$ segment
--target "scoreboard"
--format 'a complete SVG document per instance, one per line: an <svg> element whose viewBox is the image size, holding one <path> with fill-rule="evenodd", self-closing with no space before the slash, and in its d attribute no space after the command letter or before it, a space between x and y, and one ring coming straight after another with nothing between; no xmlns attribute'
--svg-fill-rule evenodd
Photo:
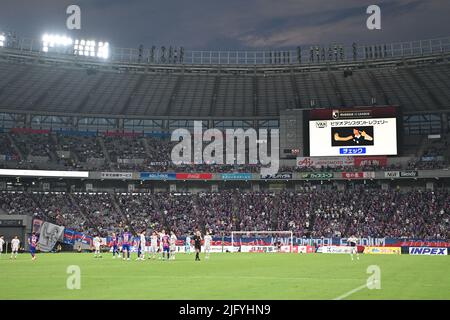
<svg viewBox="0 0 450 320"><path fill-rule="evenodd" d="M309 129L308 135L309 149L309 154L311 157L322 156L365 156L388 155L397 155L397 148L398 144L397 139L397 107L369 107L367 108L341 109L320 109L309 111L308 125Z"/></svg>

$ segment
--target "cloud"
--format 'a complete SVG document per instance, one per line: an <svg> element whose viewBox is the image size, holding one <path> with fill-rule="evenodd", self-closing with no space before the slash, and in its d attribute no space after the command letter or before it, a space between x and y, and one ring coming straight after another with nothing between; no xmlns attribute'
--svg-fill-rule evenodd
<svg viewBox="0 0 450 320"><path fill-rule="evenodd" d="M126 47L136 47L141 43L148 47L155 45L181 45L191 49L252 49L279 48L313 44L326 44L336 42L350 43L354 41L363 42L379 41L386 42L450 35L450 28L448 17L450 10L450 0L377 0L382 10L382 31L369 31L366 27L366 8L374 2L370 0L343 0L337 1L321 0L190 0L19 0L0 2L0 28L16 29L20 34L35 37L46 31L65 32L65 10L69 4L79 4L82 10L82 30L74 34L107 39L115 46Z"/></svg>

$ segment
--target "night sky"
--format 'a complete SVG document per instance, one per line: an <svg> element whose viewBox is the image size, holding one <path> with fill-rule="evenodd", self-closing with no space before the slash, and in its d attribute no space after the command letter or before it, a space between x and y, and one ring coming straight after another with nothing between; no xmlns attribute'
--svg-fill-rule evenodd
<svg viewBox="0 0 450 320"><path fill-rule="evenodd" d="M445 37L450 36L450 0L380 0L376 1L358 0L162 0L0 0L0 31L14 31L20 36L40 38L44 32L106 40L116 47L130 47L137 48L141 43L147 48L153 46L183 46L189 49L206 50L292 48L301 45L340 43L349 44L353 42L364 43L383 43ZM80 5L82 13L82 29L77 32L66 30L66 8L72 4ZM366 8L372 4L380 5L382 12L382 30L369 31L366 27Z"/></svg>

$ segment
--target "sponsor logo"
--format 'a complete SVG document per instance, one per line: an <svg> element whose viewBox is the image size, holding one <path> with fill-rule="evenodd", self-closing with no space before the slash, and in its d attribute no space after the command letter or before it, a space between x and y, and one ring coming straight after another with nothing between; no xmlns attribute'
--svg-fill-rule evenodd
<svg viewBox="0 0 450 320"><path fill-rule="evenodd" d="M252 178L252 174L250 173L224 173L226 174L221 174L221 179L224 180L251 180Z"/></svg>
<svg viewBox="0 0 450 320"><path fill-rule="evenodd" d="M381 156L369 156L365 157L356 157L355 160L355 166L386 166L387 164L387 157Z"/></svg>
<svg viewBox="0 0 450 320"><path fill-rule="evenodd" d="M409 250L409 254L412 255L447 255L448 253L447 248L440 248L422 247L410 247Z"/></svg>
<svg viewBox="0 0 450 320"><path fill-rule="evenodd" d="M398 178L400 176L400 172L396 171L387 171L389 172L385 172L384 174L386 178Z"/></svg>
<svg viewBox="0 0 450 320"><path fill-rule="evenodd" d="M270 175L261 175L262 180L263 179L270 180L285 180L292 179L292 173L278 173L280 174Z"/></svg>
<svg viewBox="0 0 450 320"><path fill-rule="evenodd" d="M342 178L349 179L360 179L364 178L364 173L362 172L342 172Z"/></svg>
<svg viewBox="0 0 450 320"><path fill-rule="evenodd" d="M316 121L316 128L326 128L327 126L327 122L323 121Z"/></svg>
<svg viewBox="0 0 450 320"><path fill-rule="evenodd" d="M330 172L325 172L327 173L304 173L300 176L304 179L330 179L334 177L334 174Z"/></svg>
<svg viewBox="0 0 450 320"><path fill-rule="evenodd" d="M305 168L313 167L317 168L326 167L331 167L331 168L343 166L354 166L355 162L355 158L351 157L297 157L297 166Z"/></svg>
<svg viewBox="0 0 450 320"><path fill-rule="evenodd" d="M141 173L140 174L140 179L143 180L175 180L176 178L176 174L174 173L155 173L143 172Z"/></svg>
<svg viewBox="0 0 450 320"><path fill-rule="evenodd" d="M210 173L177 173L176 175L176 179L179 180L211 180L213 175Z"/></svg>
<svg viewBox="0 0 450 320"><path fill-rule="evenodd" d="M321 253L338 254L347 254L352 253L352 247L344 246L322 246L318 248L317 253Z"/></svg>
<svg viewBox="0 0 450 320"><path fill-rule="evenodd" d="M401 247L374 247L368 246L364 248L364 254L401 254Z"/></svg>
<svg viewBox="0 0 450 320"><path fill-rule="evenodd" d="M104 179L132 179L132 173L120 172L101 172L101 178Z"/></svg>
<svg viewBox="0 0 450 320"><path fill-rule="evenodd" d="M416 177L418 176L418 172L416 171L401 171L400 173L400 177Z"/></svg>
<svg viewBox="0 0 450 320"><path fill-rule="evenodd" d="M339 110L333 110L332 113L332 118L335 119L339 119Z"/></svg>
<svg viewBox="0 0 450 320"><path fill-rule="evenodd" d="M294 252L301 253L313 253L315 252L315 248L312 246L298 246L294 247Z"/></svg>

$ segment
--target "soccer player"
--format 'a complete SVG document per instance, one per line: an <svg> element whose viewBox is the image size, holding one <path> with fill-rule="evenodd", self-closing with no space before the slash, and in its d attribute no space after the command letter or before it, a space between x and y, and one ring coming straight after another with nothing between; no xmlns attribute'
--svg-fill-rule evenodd
<svg viewBox="0 0 450 320"><path fill-rule="evenodd" d="M4 236L2 235L0 235L0 258L2 253L3 253L3 247L5 242L4 240Z"/></svg>
<svg viewBox="0 0 450 320"><path fill-rule="evenodd" d="M196 232L193 238L196 255L195 257L195 261L200 261L199 253L201 252L201 245L202 237L200 231L196 231Z"/></svg>
<svg viewBox="0 0 450 320"><path fill-rule="evenodd" d="M358 240L355 236L351 236L351 237L347 239L347 241L351 248L351 253L350 253L352 261L354 260L353 257L353 256L355 253L358 261L359 259L359 255L357 249L357 244Z"/></svg>
<svg viewBox="0 0 450 320"><path fill-rule="evenodd" d="M174 232L172 230L170 240L170 249L171 259L174 260L175 260L176 244L177 238Z"/></svg>
<svg viewBox="0 0 450 320"><path fill-rule="evenodd" d="M119 258L118 243L118 238L115 233L113 233L111 239L111 243L113 252L113 259L117 258L116 257L116 253Z"/></svg>
<svg viewBox="0 0 450 320"><path fill-rule="evenodd" d="M137 260L145 260L145 256L146 242L145 231L142 231L140 235L139 244L139 251Z"/></svg>
<svg viewBox="0 0 450 320"><path fill-rule="evenodd" d="M17 259L17 255L19 250L20 244L20 239L19 241L18 236L16 236L12 239L11 244L12 250L10 259Z"/></svg>
<svg viewBox="0 0 450 320"><path fill-rule="evenodd" d="M162 259L164 257L163 244L163 238L165 235L165 230L163 229L159 234L159 249L160 255L159 259Z"/></svg>
<svg viewBox="0 0 450 320"><path fill-rule="evenodd" d="M123 233L122 236L122 248L123 260L130 260L130 249L132 238L131 240L132 236L130 232L129 232L127 228L125 228ZM125 254L126 251L127 257Z"/></svg>
<svg viewBox="0 0 450 320"><path fill-rule="evenodd" d="M29 239L30 251L30 252L33 261L36 260L36 251L38 243L38 238L35 232L34 231Z"/></svg>
<svg viewBox="0 0 450 320"><path fill-rule="evenodd" d="M210 255L211 245L212 238L208 231L206 234L204 238L205 254L206 254L205 259L209 259Z"/></svg>
<svg viewBox="0 0 450 320"><path fill-rule="evenodd" d="M158 236L156 232L153 232L151 238L151 243L150 250L153 259L156 259L156 257L158 249ZM150 255L149 258L150 260Z"/></svg>
<svg viewBox="0 0 450 320"><path fill-rule="evenodd" d="M185 241L185 253L186 253L190 254L191 252L190 253L191 243L191 239L189 235L187 235Z"/></svg>
<svg viewBox="0 0 450 320"><path fill-rule="evenodd" d="M163 258L166 257L166 260L169 260L170 256L170 239L169 235L165 234L164 230L163 232L164 232L162 239L163 253Z"/></svg>
<svg viewBox="0 0 450 320"><path fill-rule="evenodd" d="M102 258L101 253L101 246L102 242L101 238L97 235L96 235L93 240L94 248L95 250L94 254L94 258Z"/></svg>

